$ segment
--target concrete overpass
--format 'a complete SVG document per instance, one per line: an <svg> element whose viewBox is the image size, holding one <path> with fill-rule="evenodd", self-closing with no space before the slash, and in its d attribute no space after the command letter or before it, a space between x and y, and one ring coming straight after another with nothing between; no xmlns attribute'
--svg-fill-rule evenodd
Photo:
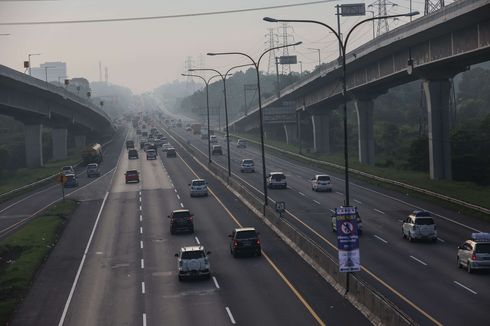
<svg viewBox="0 0 490 326"><path fill-rule="evenodd" d="M373 100L390 88L418 79L423 80L424 90L427 106L429 126L430 174L432 179L451 179L451 162L449 130L450 126L449 107L450 79L458 73L468 69L470 65L490 60L490 0L466 0L455 2L432 14L422 17L380 36L349 52L346 57L347 63L347 97L354 102L357 111L359 131L359 159L361 163L374 164L373 111ZM329 151L328 137L329 119L329 112L337 108L343 101L341 79L342 70L337 60L327 64L307 78L280 90L280 96L267 99L263 103L264 112L273 111L275 107L281 107L284 101L295 103L294 108L311 115L315 148L325 152ZM231 123L236 130L249 130L257 126L258 116L258 107L245 116ZM289 123L290 130L296 128L293 124Z"/></svg>
<svg viewBox="0 0 490 326"><path fill-rule="evenodd" d="M53 159L64 159L67 155L67 141L68 131L73 133L77 147L83 147L87 135L94 134L99 137L111 135L114 130L111 120L107 114L100 108L87 99L82 98L62 88L29 76L7 67L0 65L0 114L11 116L25 125L26 166L31 167L37 167L43 165L42 144L42 132L43 126L48 126L53 129L52 137L53 141Z"/></svg>

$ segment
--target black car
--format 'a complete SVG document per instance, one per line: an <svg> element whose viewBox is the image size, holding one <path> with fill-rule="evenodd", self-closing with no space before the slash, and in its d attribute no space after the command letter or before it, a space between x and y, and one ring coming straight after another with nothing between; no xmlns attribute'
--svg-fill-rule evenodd
<svg viewBox="0 0 490 326"><path fill-rule="evenodd" d="M194 231L193 216L188 209L180 209L178 210L174 210L168 217L170 220L170 233L173 234L180 232L186 232L193 233Z"/></svg>
<svg viewBox="0 0 490 326"><path fill-rule="evenodd" d="M166 153L166 157L174 157L178 156L176 154L175 148L174 148L171 147L167 149Z"/></svg>
<svg viewBox="0 0 490 326"><path fill-rule="evenodd" d="M261 246L259 237L259 233L252 227L247 227L243 228L238 228L234 230L229 236L231 240L230 243L230 251L234 258L241 254L247 254L261 256Z"/></svg>

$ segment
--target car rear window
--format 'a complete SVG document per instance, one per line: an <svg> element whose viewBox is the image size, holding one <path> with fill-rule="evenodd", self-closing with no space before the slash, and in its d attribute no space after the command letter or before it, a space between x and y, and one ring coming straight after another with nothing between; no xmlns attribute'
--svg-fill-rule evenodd
<svg viewBox="0 0 490 326"><path fill-rule="evenodd" d="M200 186L205 185L205 182L203 181L196 181L192 182L192 185L195 186Z"/></svg>
<svg viewBox="0 0 490 326"><path fill-rule="evenodd" d="M182 211L184 212L174 212L173 215L174 218L185 218L190 216L190 212L186 211Z"/></svg>
<svg viewBox="0 0 490 326"><path fill-rule="evenodd" d="M433 225L434 223L433 219L431 218L418 218L415 220L415 224L420 225Z"/></svg>
<svg viewBox="0 0 490 326"><path fill-rule="evenodd" d="M257 236L255 231L251 230L252 231L241 231L236 233L236 239L245 239L256 238Z"/></svg>
<svg viewBox="0 0 490 326"><path fill-rule="evenodd" d="M274 174L273 176L272 174L272 179L277 180L279 181L284 179L286 178L285 175L281 174Z"/></svg>
<svg viewBox="0 0 490 326"><path fill-rule="evenodd" d="M253 164L253 160L243 160L243 163L246 164Z"/></svg>
<svg viewBox="0 0 490 326"><path fill-rule="evenodd" d="M132 171L127 171L127 173L126 174L130 176L132 176L137 175L137 171L131 170Z"/></svg>
<svg viewBox="0 0 490 326"><path fill-rule="evenodd" d="M181 258L184 259L197 259L204 258L205 256L203 251L184 251L186 252L182 252L182 254Z"/></svg>
<svg viewBox="0 0 490 326"><path fill-rule="evenodd" d="M328 176L319 176L318 179L318 181L330 181L330 177Z"/></svg>
<svg viewBox="0 0 490 326"><path fill-rule="evenodd" d="M479 243L477 244L476 245L475 252L478 253L485 253L490 254L490 243Z"/></svg>
<svg viewBox="0 0 490 326"><path fill-rule="evenodd" d="M419 211L414 214L418 217L431 217L431 214L429 212L423 211Z"/></svg>

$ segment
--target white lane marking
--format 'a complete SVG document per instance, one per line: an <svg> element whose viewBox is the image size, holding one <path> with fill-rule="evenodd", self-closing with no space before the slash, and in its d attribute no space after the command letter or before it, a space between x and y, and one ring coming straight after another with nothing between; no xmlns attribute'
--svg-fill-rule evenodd
<svg viewBox="0 0 490 326"><path fill-rule="evenodd" d="M302 196L307 196L303 193L301 192L297 192Z"/></svg>
<svg viewBox="0 0 490 326"><path fill-rule="evenodd" d="M178 195L177 196L177 197L180 201L180 196Z"/></svg>
<svg viewBox="0 0 490 326"><path fill-rule="evenodd" d="M372 209L375 211L382 214L384 214L386 213L382 211L377 209Z"/></svg>
<svg viewBox="0 0 490 326"><path fill-rule="evenodd" d="M358 200L354 199L353 199L356 203L361 204L362 204L362 202Z"/></svg>
<svg viewBox="0 0 490 326"><path fill-rule="evenodd" d="M140 234L143 234L143 227L140 227Z"/></svg>
<svg viewBox="0 0 490 326"><path fill-rule="evenodd" d="M139 218L140 222L142 222L142 215L140 213Z"/></svg>
<svg viewBox="0 0 490 326"><path fill-rule="evenodd" d="M437 237L438 241L442 242L443 243L447 242L441 238L438 237L438 239Z"/></svg>
<svg viewBox="0 0 490 326"><path fill-rule="evenodd" d="M385 243L387 243L389 242L384 239L376 235L373 236L375 237L381 241Z"/></svg>
<svg viewBox="0 0 490 326"><path fill-rule="evenodd" d="M337 194L342 195L344 194L341 192L336 191Z"/></svg>
<svg viewBox="0 0 490 326"><path fill-rule="evenodd" d="M335 213L335 210L334 209L330 209L329 208L330 212Z"/></svg>
<svg viewBox="0 0 490 326"><path fill-rule="evenodd" d="M142 194L140 190L139 193L140 198Z"/></svg>
<svg viewBox="0 0 490 326"><path fill-rule="evenodd" d="M143 246L143 242L141 239L140 244L140 248L143 249L144 245Z"/></svg>
<svg viewBox="0 0 490 326"><path fill-rule="evenodd" d="M69 307L76 287L87 255L90 246L101 215L107 199L110 192L106 192L106 193L100 208L90 236L77 272L64 308L62 315L58 324L58 326L62 326L66 317L67 312Z"/></svg>
<svg viewBox="0 0 490 326"><path fill-rule="evenodd" d="M146 313L142 313L144 314L142 316L143 326L147 326L147 322Z"/></svg>
<svg viewBox="0 0 490 326"><path fill-rule="evenodd" d="M462 284L456 281L454 281L454 283L465 289L470 292L474 294L477 294L477 292Z"/></svg>
<svg viewBox="0 0 490 326"><path fill-rule="evenodd" d="M181 207L183 208L184 207L183 203L180 203Z"/></svg>
<svg viewBox="0 0 490 326"><path fill-rule="evenodd" d="M312 200L319 205L322 204L318 201L316 200Z"/></svg>
<svg viewBox="0 0 490 326"><path fill-rule="evenodd" d="M141 212L142 210L142 206L140 204L139 209Z"/></svg>
<svg viewBox="0 0 490 326"><path fill-rule="evenodd" d="M146 293L145 282L142 282L141 284L141 288L142 294L145 294Z"/></svg>
<svg viewBox="0 0 490 326"><path fill-rule="evenodd" d="M200 245L200 242L197 236L196 235L195 239L198 245L199 243Z"/></svg>
<svg viewBox="0 0 490 326"><path fill-rule="evenodd" d="M141 269L144 269L144 259L141 259Z"/></svg>
<svg viewBox="0 0 490 326"><path fill-rule="evenodd" d="M232 314L230 309L228 308L230 307L225 307L225 308L227 312L229 317L232 324L236 324L235 320Z"/></svg>
<svg viewBox="0 0 490 326"><path fill-rule="evenodd" d="M399 219L398 220L399 222L403 222L403 220Z"/></svg>
<svg viewBox="0 0 490 326"><path fill-rule="evenodd" d="M413 256L410 256L410 258L414 259L416 261L425 266L427 266L427 263L426 263L419 259Z"/></svg>
<svg viewBox="0 0 490 326"><path fill-rule="evenodd" d="M177 189L175 189L174 190L177 194Z"/></svg>
<svg viewBox="0 0 490 326"><path fill-rule="evenodd" d="M213 276L212 278L217 289L220 289L220 287L217 281L216 277Z"/></svg>

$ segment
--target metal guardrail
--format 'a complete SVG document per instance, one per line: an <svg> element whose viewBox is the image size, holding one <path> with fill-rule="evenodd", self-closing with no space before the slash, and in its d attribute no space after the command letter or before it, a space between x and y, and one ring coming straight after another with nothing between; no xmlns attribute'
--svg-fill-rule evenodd
<svg viewBox="0 0 490 326"><path fill-rule="evenodd" d="M486 214L490 214L490 209L455 198L451 197L429 190L407 184L402 182L381 177L358 170L349 168L349 172L357 174L367 178L393 185L427 195L474 210ZM265 144L265 146L273 150L304 160L321 165L325 165L339 169L344 169L344 166L320 160L314 159L269 145ZM260 143L254 140L242 137L239 137L255 144L260 145ZM235 137L239 136L233 135Z"/></svg>

